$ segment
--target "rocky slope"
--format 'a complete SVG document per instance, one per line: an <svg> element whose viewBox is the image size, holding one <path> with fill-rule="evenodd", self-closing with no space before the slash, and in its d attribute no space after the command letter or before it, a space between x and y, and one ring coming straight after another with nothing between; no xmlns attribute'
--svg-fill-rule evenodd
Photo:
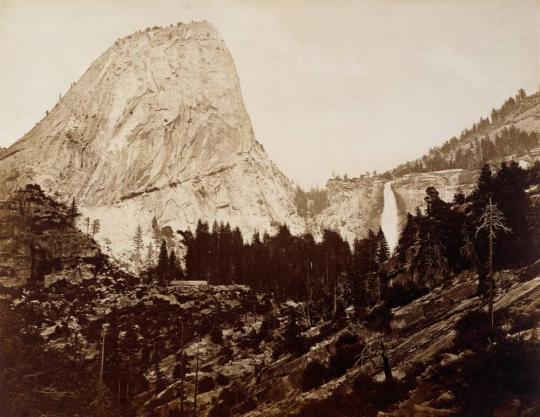
<svg viewBox="0 0 540 417"><path fill-rule="evenodd" d="M498 109L493 109L490 116L482 118L469 129L464 129L459 136L455 136L438 146L431 148L428 153L417 159L403 163L391 171L394 177L409 173L432 171L453 168L473 169L485 162L496 164L504 160L520 160L532 162L540 157L540 145L538 133L540 126L540 91L527 96L524 90L519 90L515 98L511 97ZM536 134L536 136L525 137L520 133L531 134ZM513 133L507 130L513 128Z"/></svg>
<svg viewBox="0 0 540 417"><path fill-rule="evenodd" d="M185 347L184 407L188 415L216 417L227 416L354 417L361 408L364 416L424 417L429 416L535 415L540 408L537 396L529 394L534 387L514 389L531 376L537 381L530 359L537 358L540 285L540 261L519 270L496 272L495 308L498 329L502 332L488 350L474 345L491 343L482 332L487 325L486 301L477 295L478 276L470 270L448 279L424 296L390 309L382 303L356 313L349 307L339 316L331 313L331 299L307 306L305 302L276 302L270 294L257 294L243 286L160 286L120 270L112 265L89 236L74 228L70 209L42 193L36 186L29 186L3 205L3 219L15 217L8 239L2 234L0 260L30 266L25 273L38 269L44 273L22 288L0 288L0 363L0 415L30 415L87 416L101 407L101 416L177 417L182 402L181 353ZM109 326L105 337L104 380L108 389L100 394L95 383L100 367L100 354L103 341L101 330L104 324ZM478 366L478 360L495 361L497 373L479 378L473 376L491 366ZM384 347L395 383L386 383L381 343ZM480 397L477 384L492 384ZM26 250L40 255L20 258L22 249ZM519 409L521 414L498 414L507 409ZM472 317L478 319L472 326L459 324ZM478 400L491 392L487 406ZM500 346L511 348L510 352L497 353ZM510 360L507 372L501 367ZM477 414L478 407L490 407Z"/></svg>
<svg viewBox="0 0 540 417"><path fill-rule="evenodd" d="M482 300L476 296L476 283L471 275L464 274L445 286L407 305L393 310L390 325L393 331L389 332L357 326L352 326L334 334L321 343L311 347L310 351L300 358L287 358L271 366L271 372L265 373L264 382L251 385L252 392L265 393L257 398L264 403L246 415L251 416L341 416L356 415L359 406L364 406L365 415L384 415L416 417L451 415L462 415L457 407L436 405L440 392L424 396L421 402L417 399L421 388L419 382L424 379L429 381L434 368L459 359L452 345L456 335L455 326L460 318L483 305ZM508 334L515 334L525 330L529 337L538 338L533 329L538 319L531 320L532 325L517 329L511 326L509 318L522 313L537 317L538 306L535 300L540 293L540 277L522 283L515 274L498 274L498 281L506 288L498 296L494 307L499 311L504 311L508 321ZM358 361L344 375L329 379L317 388L302 392L301 376L308 363L316 361L326 363L335 355L339 337L343 334L355 334L364 343ZM379 414L372 409L369 413L368 396L355 387L360 376L369 375L375 381L385 381L379 343L383 342L392 367L393 376L411 390L404 393L402 399L378 408L388 408L387 413ZM500 404L492 404L493 408L505 404L508 398L499 398ZM540 404L533 402L528 404L538 408ZM409 385L408 377L415 381ZM367 385L369 380L363 380Z"/></svg>
<svg viewBox="0 0 540 417"><path fill-rule="evenodd" d="M27 183L39 183L45 190L76 198L84 215L100 219L102 227L98 239L110 238L114 250L125 250L138 222L147 236L151 232L151 219L155 216L161 226L169 225L175 229L193 228L198 219L229 221L247 233L256 228L269 229L274 222L288 223L292 230L301 231L303 226L295 211L292 184L268 158L260 144L255 140L253 130L242 100L239 82L231 55L213 26L205 21L137 32L118 41L97 59L48 114L28 133L0 155L0 194L4 196L10 191Z"/></svg>
<svg viewBox="0 0 540 417"><path fill-rule="evenodd" d="M85 259L94 261L101 256L101 251L95 241L89 236L84 234L74 226L68 207L47 196L37 185L28 185L0 204L0 287L17 287L30 283L49 283L55 280L56 271L71 267L70 279L82 279L83 275L88 275L88 271L79 265L81 260Z"/></svg>

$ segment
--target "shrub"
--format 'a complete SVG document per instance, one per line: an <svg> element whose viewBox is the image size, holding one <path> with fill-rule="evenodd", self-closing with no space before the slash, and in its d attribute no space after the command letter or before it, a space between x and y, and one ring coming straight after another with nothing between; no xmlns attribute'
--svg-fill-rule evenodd
<svg viewBox="0 0 540 417"><path fill-rule="evenodd" d="M540 346L535 342L527 342L502 338L488 349L465 356L460 360L453 362L448 367L440 367L432 379L439 381L445 391L449 390L453 392L455 397L454 406L458 408L459 415L463 417L475 417L492 416L496 408L510 398L519 398L522 403L522 410L534 406L540 390L540 382L538 378L538 363L540 363Z"/></svg>
<svg viewBox="0 0 540 417"><path fill-rule="evenodd" d="M213 378L210 376L204 376L202 377L201 377L198 383L198 389L200 394L213 390L215 386L215 382Z"/></svg>
<svg viewBox="0 0 540 417"><path fill-rule="evenodd" d="M428 293L428 289L424 287L420 287L416 285L411 283L406 285L397 284L388 288L385 297L386 302L389 308L393 308L402 306L406 305Z"/></svg>
<svg viewBox="0 0 540 417"><path fill-rule="evenodd" d="M329 369L318 361L313 361L308 363L303 373L302 380L302 391L308 391L320 387L324 383L330 379L331 379Z"/></svg>
<svg viewBox="0 0 540 417"><path fill-rule="evenodd" d="M237 406L235 407L235 411L242 415L249 412L250 411L254 410L257 406L257 402L252 398L248 398L248 399L244 401Z"/></svg>
<svg viewBox="0 0 540 417"><path fill-rule="evenodd" d="M231 409L236 405L246 400L245 392L238 386L231 386L233 387L224 388L221 392L218 399L218 403L211 409L209 413L209 417L230 417L231 413Z"/></svg>
<svg viewBox="0 0 540 417"><path fill-rule="evenodd" d="M456 334L454 341L454 347L458 350L472 349L476 351L485 349L491 342L501 337L501 331L495 327L492 328L489 314L483 311L478 310L474 310L467 313L459 319L455 326Z"/></svg>
<svg viewBox="0 0 540 417"><path fill-rule="evenodd" d="M381 410L396 402L407 393L407 386L403 384L399 384L394 381L390 381L378 382L374 380L367 374L361 374L354 380L354 393L367 408L369 410L376 413L377 410Z"/></svg>
<svg viewBox="0 0 540 417"><path fill-rule="evenodd" d="M273 321L271 318L265 317L263 320L259 329L258 336L259 340L268 340L271 335L273 328Z"/></svg>
<svg viewBox="0 0 540 417"><path fill-rule="evenodd" d="M533 314L525 313L519 313L510 318L511 332L516 333L534 328L538 325L539 317L538 313L531 313Z"/></svg>
<svg viewBox="0 0 540 417"><path fill-rule="evenodd" d="M223 343L223 334L221 329L217 327L213 327L210 333L210 337L212 342L216 344L220 344Z"/></svg>
<svg viewBox="0 0 540 417"><path fill-rule="evenodd" d="M229 384L230 380L227 376L221 373L218 373L215 379L216 384L220 385L221 386L225 386Z"/></svg>
<svg viewBox="0 0 540 417"><path fill-rule="evenodd" d="M357 335L350 333L341 334L336 343L336 352L330 358L330 371L334 377L338 377L342 375L351 367L355 364L364 348L364 344Z"/></svg>
<svg viewBox="0 0 540 417"><path fill-rule="evenodd" d="M388 330L392 316L389 306L384 303L374 306L365 318L365 323L368 328L375 330Z"/></svg>
<svg viewBox="0 0 540 417"><path fill-rule="evenodd" d="M336 407L330 399L322 400L309 403L302 408L300 412L296 414L296 417L343 417L344 414Z"/></svg>

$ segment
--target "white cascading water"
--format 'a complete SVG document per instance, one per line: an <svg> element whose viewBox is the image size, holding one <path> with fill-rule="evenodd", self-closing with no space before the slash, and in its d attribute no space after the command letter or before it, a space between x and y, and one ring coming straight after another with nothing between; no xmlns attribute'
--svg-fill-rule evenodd
<svg viewBox="0 0 540 417"><path fill-rule="evenodd" d="M399 232L398 227L398 210L395 195L392 189L392 181L387 181L384 186L384 204L381 219L381 227L384 233L391 253L393 252L397 244Z"/></svg>

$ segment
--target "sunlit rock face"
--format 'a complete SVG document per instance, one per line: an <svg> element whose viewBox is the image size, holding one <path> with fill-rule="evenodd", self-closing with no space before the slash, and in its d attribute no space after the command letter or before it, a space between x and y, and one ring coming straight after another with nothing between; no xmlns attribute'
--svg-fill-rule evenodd
<svg viewBox="0 0 540 417"><path fill-rule="evenodd" d="M114 250L127 249L137 224L141 224L144 235L150 235L151 219L155 216L160 226L168 225L175 229L193 229L198 219L228 221L250 234L255 229L270 229L274 223L287 223L295 233L303 231L303 222L295 213L293 185L268 158L261 145L257 142L243 102L238 78L232 57L214 27L206 21L138 32L119 40L99 57L48 114L32 130L0 156L0 193L4 195L15 187L31 182L39 183L46 191L57 192L66 198L76 197L84 216L100 219L102 228L97 238L110 240Z"/></svg>

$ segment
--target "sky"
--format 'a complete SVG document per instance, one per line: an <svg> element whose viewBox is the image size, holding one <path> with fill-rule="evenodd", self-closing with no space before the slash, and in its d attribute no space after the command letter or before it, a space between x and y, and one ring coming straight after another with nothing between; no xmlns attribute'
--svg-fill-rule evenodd
<svg viewBox="0 0 540 417"><path fill-rule="evenodd" d="M30 129L99 55L119 38L145 27L206 19L215 25L232 54L239 74L244 99L257 138L284 173L304 187L322 186L332 174L355 176L374 170L380 172L419 156L472 124L522 87L529 93L537 92L540 84L540 1L461 0L357 1L333 0L212 0L187 1L177 0L0 0L0 146L9 146Z"/></svg>

